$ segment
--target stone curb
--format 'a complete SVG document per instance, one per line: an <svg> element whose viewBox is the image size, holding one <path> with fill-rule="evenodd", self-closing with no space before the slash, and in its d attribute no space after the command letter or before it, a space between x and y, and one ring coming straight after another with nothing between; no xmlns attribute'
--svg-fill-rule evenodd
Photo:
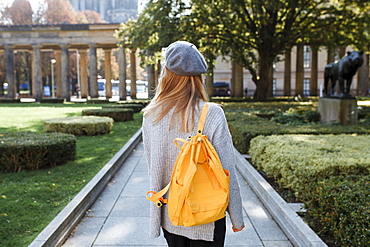
<svg viewBox="0 0 370 247"><path fill-rule="evenodd" d="M121 167L123 163L128 157L132 151L142 139L142 130L140 129L115 155L72 200L49 224L36 238L28 247L53 247L60 246L63 244L70 234L86 213L86 212L99 196L111 179Z"/></svg>
<svg viewBox="0 0 370 247"><path fill-rule="evenodd" d="M249 184L266 208L267 208L274 219L287 236L293 245L297 247L328 247L318 236L301 218L280 196L272 187L252 166L235 148L236 158L236 167L243 177Z"/></svg>

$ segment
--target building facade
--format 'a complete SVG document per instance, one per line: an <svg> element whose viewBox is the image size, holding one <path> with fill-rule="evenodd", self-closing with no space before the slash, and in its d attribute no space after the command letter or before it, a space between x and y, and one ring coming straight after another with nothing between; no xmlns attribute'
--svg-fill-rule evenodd
<svg viewBox="0 0 370 247"><path fill-rule="evenodd" d="M325 67L328 63L328 54L325 48L314 50L309 45L305 45L299 53L296 45L289 53L281 56L281 61L274 64L273 81L273 86L272 90L273 96L294 96L298 95L305 96L320 96L324 86L324 71ZM363 55L364 62L357 72L353 79L351 86L351 91L352 95L367 95L370 90L370 74L369 53ZM214 82L226 82L231 84L232 76L232 61L219 57L216 61L214 72ZM248 88L248 96L253 96L256 86L249 71L243 68L243 89ZM344 52L353 51L353 47L346 47ZM334 59L337 61L342 58L337 54Z"/></svg>
<svg viewBox="0 0 370 247"><path fill-rule="evenodd" d="M75 11L79 11L90 10L100 13L101 18L109 23L116 23L127 22L129 19L136 18L138 13L138 0L69 0L75 10Z"/></svg>

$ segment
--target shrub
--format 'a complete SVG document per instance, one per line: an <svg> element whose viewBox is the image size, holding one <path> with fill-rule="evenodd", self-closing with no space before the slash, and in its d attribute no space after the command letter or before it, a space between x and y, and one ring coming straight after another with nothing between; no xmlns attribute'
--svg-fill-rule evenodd
<svg viewBox="0 0 370 247"><path fill-rule="evenodd" d="M63 98L43 98L45 99L40 99L40 103L64 103L65 99Z"/></svg>
<svg viewBox="0 0 370 247"><path fill-rule="evenodd" d="M272 135L295 134L344 134L351 134L355 133L360 134L370 134L370 126L366 124L366 120L362 120L360 125L323 125L319 123L289 125L283 124L268 120L268 115L274 115L276 116L285 112L289 112L290 107L296 109L295 112L300 113L305 112L304 121L311 121L317 117L316 111L317 107L313 103L307 102L263 102L253 102L249 103L225 103L223 106L228 122L230 131L232 135L234 145L240 153L249 153L250 141L255 137L261 135Z"/></svg>
<svg viewBox="0 0 370 247"><path fill-rule="evenodd" d="M292 108L287 111L283 113L280 113L275 116L270 120L281 124L294 125L301 125L313 123L321 121L320 120L320 114L318 111L310 110L294 109Z"/></svg>
<svg viewBox="0 0 370 247"><path fill-rule="evenodd" d="M44 132L59 132L71 134L78 136L86 135L90 136L95 135L105 134L110 132L113 126L113 119L108 117L83 116L81 117L73 117L61 118L49 119L44 121Z"/></svg>
<svg viewBox="0 0 370 247"><path fill-rule="evenodd" d="M14 133L8 133L0 134L0 170L7 171L18 172L23 169L36 170L46 166L53 167L67 163L67 161L74 159L76 151L76 137L72 135L60 133L45 133L21 132L16 132Z"/></svg>
<svg viewBox="0 0 370 247"><path fill-rule="evenodd" d="M108 100L110 99L103 99L91 98L93 99L89 99L85 102L88 104L107 104L112 103Z"/></svg>
<svg viewBox="0 0 370 247"><path fill-rule="evenodd" d="M114 105L106 105L102 106L103 110L105 108L124 109L132 109L134 113L138 113L139 112L143 109L143 105L141 104L116 104Z"/></svg>
<svg viewBox="0 0 370 247"><path fill-rule="evenodd" d="M4 99L0 99L0 103L20 103L21 102L20 99L10 99L6 98Z"/></svg>
<svg viewBox="0 0 370 247"><path fill-rule="evenodd" d="M82 111L82 115L85 116L103 116L112 118L114 121L118 122L129 121L133 120L133 116L134 112L132 109L123 109L117 108L119 109L111 108L105 108L101 109L87 109Z"/></svg>
<svg viewBox="0 0 370 247"><path fill-rule="evenodd" d="M140 104L144 107L150 103L150 100L148 99L134 99L136 100L125 101L127 100L121 101L117 101L116 104Z"/></svg>
<svg viewBox="0 0 370 247"><path fill-rule="evenodd" d="M306 195L307 201L306 205L309 215L317 219L309 225L323 234L330 234L335 236L337 244L341 246L370 246L370 176L361 176L331 177L311 186L314 190Z"/></svg>
<svg viewBox="0 0 370 247"><path fill-rule="evenodd" d="M250 154L254 165L259 169L263 171L270 177L276 179L279 184L286 188L290 188L296 192L301 196L307 193L307 185L314 184L319 181L332 176L336 176L359 175L370 174L370 157L368 154L368 143L370 143L370 135L359 136L345 135L283 135L277 136L273 135L271 136L261 136L254 138L251 142Z"/></svg>

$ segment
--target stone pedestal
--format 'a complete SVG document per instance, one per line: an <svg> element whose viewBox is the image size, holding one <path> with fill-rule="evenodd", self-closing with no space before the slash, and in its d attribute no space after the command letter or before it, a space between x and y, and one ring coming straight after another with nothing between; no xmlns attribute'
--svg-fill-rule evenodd
<svg viewBox="0 0 370 247"><path fill-rule="evenodd" d="M356 125L357 123L358 112L357 111L357 100L355 99L328 98L327 98L319 98L319 105L318 109L321 116L321 123L326 124L333 124L352 125Z"/></svg>

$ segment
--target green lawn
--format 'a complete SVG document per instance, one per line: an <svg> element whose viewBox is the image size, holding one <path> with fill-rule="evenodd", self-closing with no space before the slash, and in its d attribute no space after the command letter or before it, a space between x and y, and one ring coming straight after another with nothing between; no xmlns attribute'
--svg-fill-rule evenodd
<svg viewBox="0 0 370 247"><path fill-rule="evenodd" d="M0 173L0 232L1 246L28 246L32 241L49 223L114 155L137 131L141 126L142 114L135 114L134 121L114 123L113 129L109 134L97 136L87 136L77 137L77 152L76 159L62 166L34 171L22 171L18 173ZM10 131L30 131L43 132L43 119L81 115L82 109L102 107L98 105L76 104L39 104L35 103L29 104L22 103L20 104L0 104L0 133Z"/></svg>

